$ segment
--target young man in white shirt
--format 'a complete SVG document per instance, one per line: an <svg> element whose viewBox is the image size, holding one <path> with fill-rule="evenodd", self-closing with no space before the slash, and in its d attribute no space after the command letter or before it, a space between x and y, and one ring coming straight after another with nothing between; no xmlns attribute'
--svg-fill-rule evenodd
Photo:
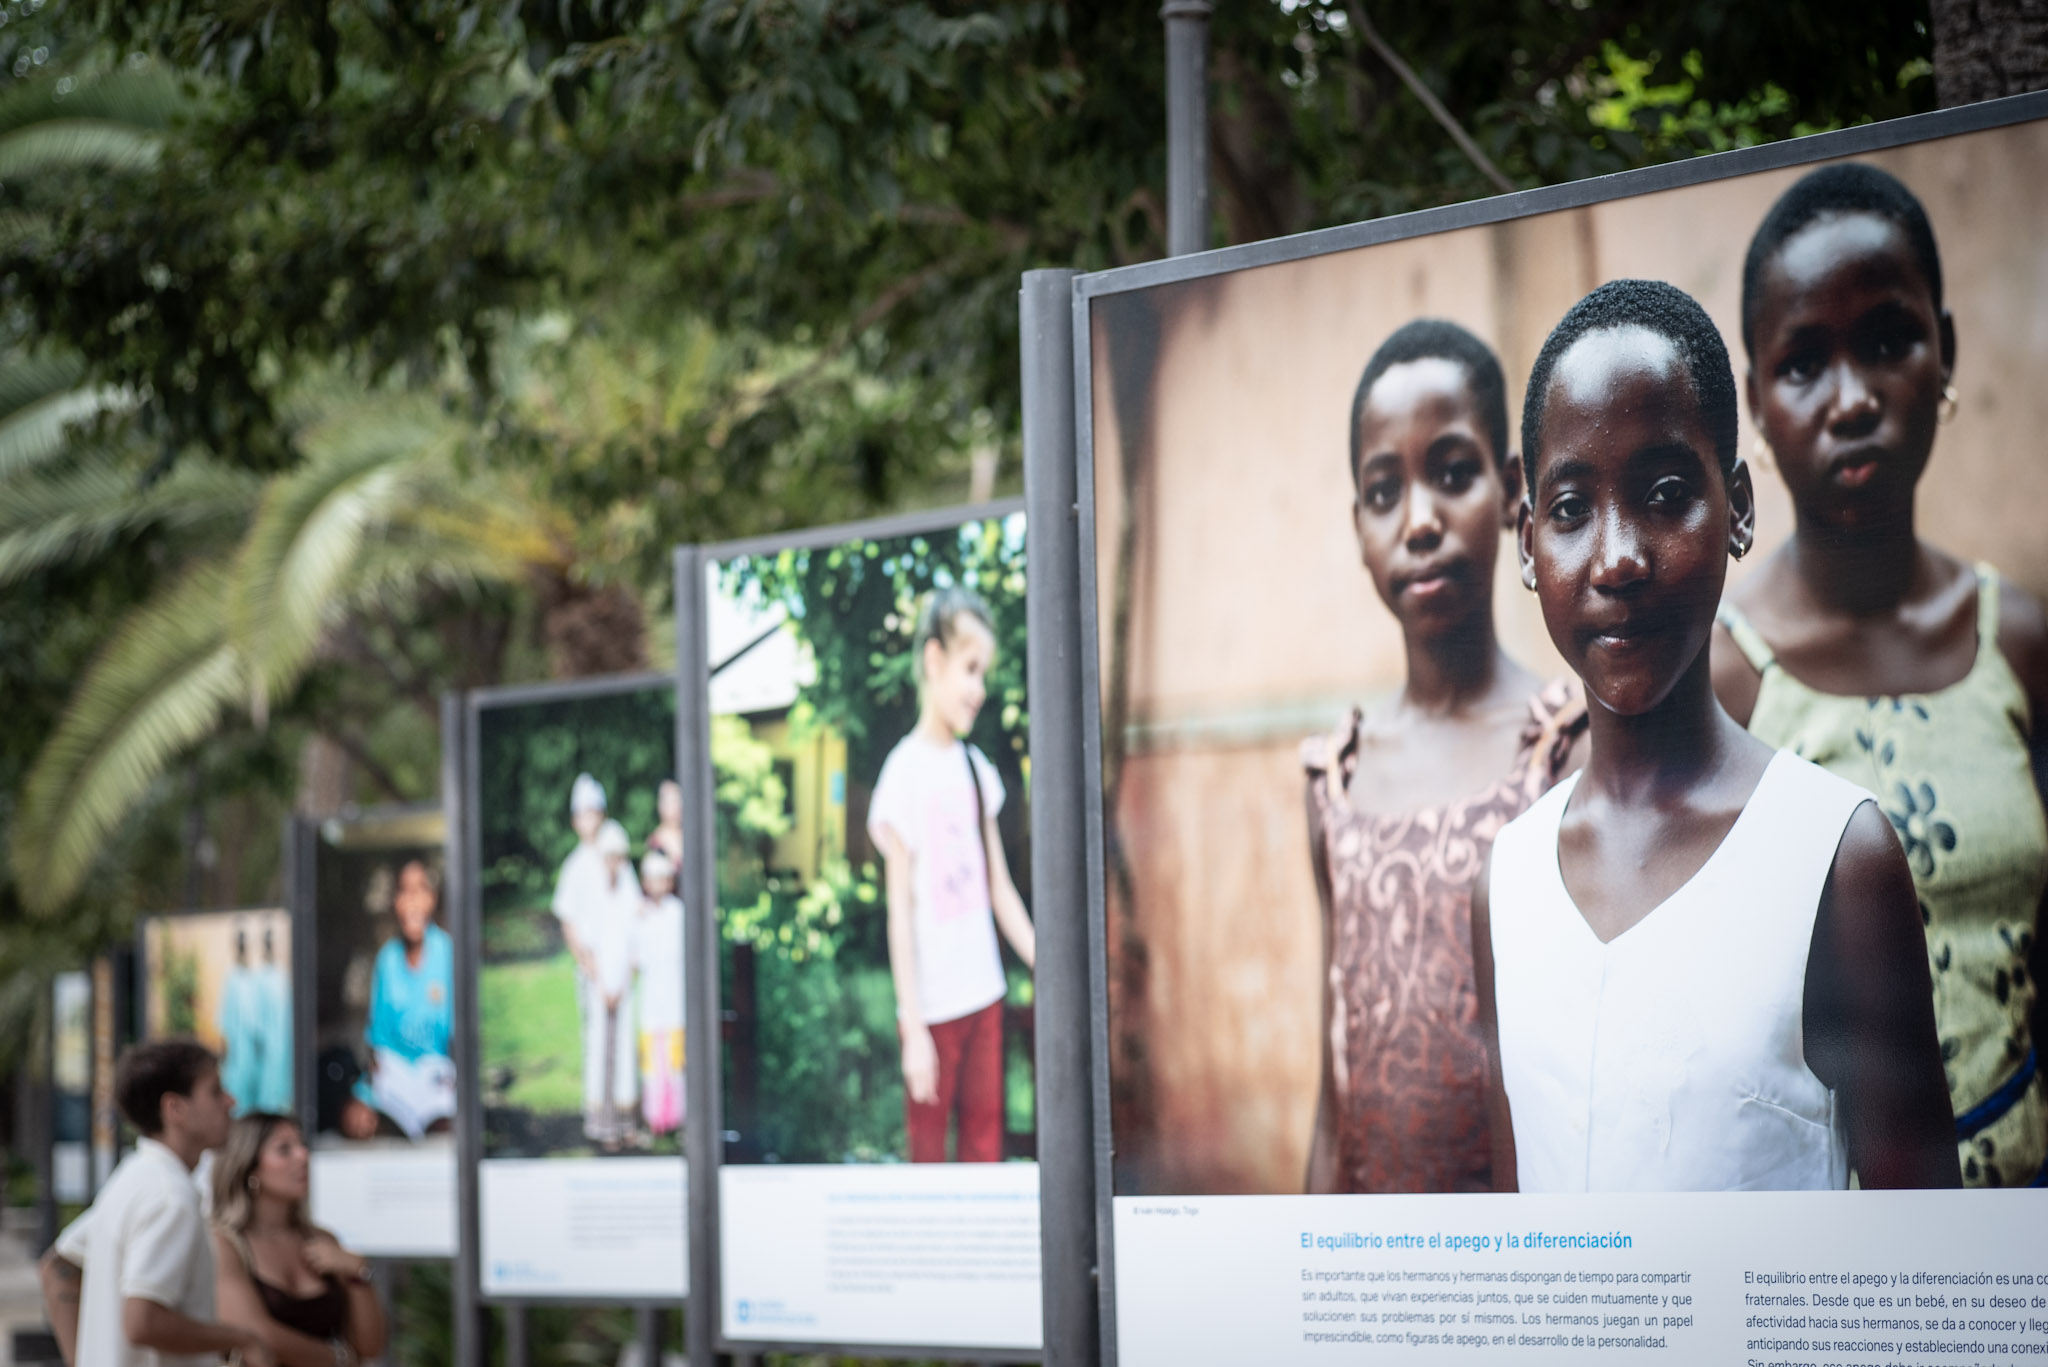
<svg viewBox="0 0 2048 1367"><path fill-rule="evenodd" d="M219 1062L207 1049L191 1040L162 1040L138 1045L123 1057L116 1076L116 1094L123 1112L142 1137L108 1180L90 1211L69 1226L41 1266L46 1312L72 1367L203 1367L236 1352L246 1367L277 1367L276 1359L260 1337L248 1330L215 1323L214 1266L211 1243L192 1174L202 1154L226 1141L235 1101L221 1086Z"/></svg>

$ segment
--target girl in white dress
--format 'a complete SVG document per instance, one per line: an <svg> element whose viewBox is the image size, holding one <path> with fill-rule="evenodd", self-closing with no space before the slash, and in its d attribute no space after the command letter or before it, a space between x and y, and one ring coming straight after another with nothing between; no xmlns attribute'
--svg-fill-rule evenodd
<svg viewBox="0 0 2048 1367"><path fill-rule="evenodd" d="M684 906L674 892L678 869L663 850L651 847L641 860L640 871L644 895L636 929L635 954L638 976L639 1033L642 1079L642 1114L650 1132L658 1136L677 1132L684 1120L685 963Z"/></svg>
<svg viewBox="0 0 2048 1367"><path fill-rule="evenodd" d="M1537 593L1551 639L1585 686L1590 718L1587 764L1502 830L1473 896L1473 942L1484 1029L1491 1043L1496 1185L1504 1190L1716 1190L1844 1187L1853 1169L1864 1187L1952 1187L1960 1182L1911 872L1889 824L1865 791L1755 739L1723 711L1711 687L1708 645L1728 559L1748 552L1755 522L1748 475L1737 456L1735 387L1724 343L1693 298L1661 282L1615 281L1586 296L1556 326L1532 369L1522 423L1529 499L1517 524L1524 582Z"/></svg>

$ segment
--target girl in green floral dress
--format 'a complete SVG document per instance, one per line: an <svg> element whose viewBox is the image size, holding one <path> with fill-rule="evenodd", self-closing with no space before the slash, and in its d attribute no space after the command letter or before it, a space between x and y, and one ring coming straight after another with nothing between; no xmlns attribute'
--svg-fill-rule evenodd
<svg viewBox="0 0 2048 1367"><path fill-rule="evenodd" d="M1796 532L1723 607L1713 644L1715 687L1728 711L1764 740L1819 764L1875 792L1909 855L1927 936L1937 1021L1965 1183L1984 1186L2048 1184L2048 1086L2039 1069L2038 929L2048 872L2048 749L2037 721L2048 706L2048 618L2039 602L1983 564L1969 565L1917 538L1913 502L1940 426L1955 412L1956 325L1943 305L1940 261L1925 210L1905 186L1877 168L1850 162L1811 172L1775 203L1748 248L1742 308L1749 408L1795 504Z"/></svg>

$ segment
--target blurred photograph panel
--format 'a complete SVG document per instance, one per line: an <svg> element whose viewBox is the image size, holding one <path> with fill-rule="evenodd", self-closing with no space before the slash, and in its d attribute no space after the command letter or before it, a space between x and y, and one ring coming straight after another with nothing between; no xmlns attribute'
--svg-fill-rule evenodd
<svg viewBox="0 0 2048 1367"><path fill-rule="evenodd" d="M1130 1195L2031 1185L2048 1179L2048 1093L2037 1069L2039 917L2048 868L2040 710L2048 701L2048 547L2032 523L2048 468L2027 454L2046 420L2048 254L2035 227L2047 205L2048 129L2024 124L1099 297L1090 313L1114 1191ZM1635 820L1625 791L1663 793L1668 820ZM1620 415L1651 412L1670 429L1624 439Z"/></svg>
<svg viewBox="0 0 2048 1367"><path fill-rule="evenodd" d="M1024 608L1025 531L1021 512L953 519L935 513L930 528L709 557L705 591L716 820L720 989L731 1032L723 1044L724 1165L720 1174L726 1336L741 1341L1032 1348L1038 1342L1035 1105Z"/></svg>
<svg viewBox="0 0 2048 1367"><path fill-rule="evenodd" d="M459 1091L452 1049L456 989L453 945L442 895L445 833L440 812L428 810L377 813L322 823L313 846L311 932L314 937L313 1139L311 1200L315 1219L352 1249L373 1256L450 1257L456 1249L454 1125Z"/></svg>
<svg viewBox="0 0 2048 1367"><path fill-rule="evenodd" d="M57 973L52 980L53 1033L51 1078L53 1102L51 1170L54 1195L60 1203L75 1204L89 1200L94 1184L92 1165L93 1002L93 975L85 969Z"/></svg>
<svg viewBox="0 0 2048 1367"><path fill-rule="evenodd" d="M477 987L483 1165L479 1175L483 1286L486 1295L678 1299L684 1290L683 1036L684 954L677 874L683 859L681 800L674 778L675 688L669 676L568 685L531 699L480 700L475 776L482 953Z"/></svg>
<svg viewBox="0 0 2048 1367"><path fill-rule="evenodd" d="M255 1111L292 1115L295 1102L290 912L275 908L149 916L141 921L142 1038L153 1039L182 1036L195 1038L221 1058L222 1087L234 1098L236 1115Z"/></svg>

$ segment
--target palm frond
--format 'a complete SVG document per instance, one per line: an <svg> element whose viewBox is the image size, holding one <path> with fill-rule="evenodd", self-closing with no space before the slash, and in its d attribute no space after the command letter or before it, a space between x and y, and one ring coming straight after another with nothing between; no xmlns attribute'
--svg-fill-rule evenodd
<svg viewBox="0 0 2048 1367"><path fill-rule="evenodd" d="M87 372L85 361L74 353L60 352L11 356L0 367L0 420L7 420L24 408L74 388L82 382Z"/></svg>
<svg viewBox="0 0 2048 1367"><path fill-rule="evenodd" d="M444 457L465 430L423 400L386 398L338 405L301 431L299 441L308 458L300 468L272 483L263 496L237 562L229 613L230 630L247 660L249 705L260 726L266 721L269 699L287 691L316 651L321 637L343 603L347 578L369 537L387 522L410 494L409 466Z"/></svg>
<svg viewBox="0 0 2048 1367"><path fill-rule="evenodd" d="M131 612L87 671L57 727L40 752L24 786L13 833L11 852L19 896L29 911L47 915L71 899L115 827L174 758L211 731L238 696L243 667L227 637L220 607L228 588L225 566L206 562L165 593Z"/></svg>
<svg viewBox="0 0 2048 1367"><path fill-rule="evenodd" d="M53 118L0 135L0 179L17 179L55 167L91 167L109 170L141 170L154 166L161 152L161 133L109 120L77 118Z"/></svg>
<svg viewBox="0 0 2048 1367"><path fill-rule="evenodd" d="M0 481L0 588L55 565L80 562L103 552L115 542L152 527L181 531L234 524L249 514L260 486L258 476L199 457L187 457L164 479L140 489L131 471L104 455L88 455L62 471L43 479Z"/></svg>
<svg viewBox="0 0 2048 1367"><path fill-rule="evenodd" d="M165 131L190 102L174 73L155 62L128 63L97 75L49 72L34 80L17 83L0 98L0 136L59 119L100 121L124 125L138 130ZM69 89L65 89L65 75L70 75Z"/></svg>
<svg viewBox="0 0 2048 1367"><path fill-rule="evenodd" d="M0 368L0 483L49 461L64 449L71 427L103 413L131 407L134 395L123 387L81 385L85 372L83 361L71 356L17 357Z"/></svg>

